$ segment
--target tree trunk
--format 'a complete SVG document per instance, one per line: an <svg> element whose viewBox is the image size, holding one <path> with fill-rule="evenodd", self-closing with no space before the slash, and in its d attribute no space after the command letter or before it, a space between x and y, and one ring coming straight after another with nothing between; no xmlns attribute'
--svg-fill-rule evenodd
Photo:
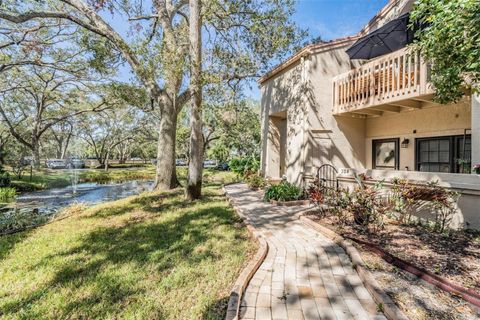
<svg viewBox="0 0 480 320"><path fill-rule="evenodd" d="M5 165L5 143L3 142L1 143L0 144L0 168L1 170L1 166Z"/></svg>
<svg viewBox="0 0 480 320"><path fill-rule="evenodd" d="M56 158L59 159L63 159L62 154L63 156L63 139L57 139L56 142L57 142L56 151Z"/></svg>
<svg viewBox="0 0 480 320"><path fill-rule="evenodd" d="M167 102L168 106L165 107L160 118L159 129L159 134L157 148L157 168L155 186L156 190L167 190L175 188L179 185L176 173L175 158L175 145L176 137L177 115L172 103Z"/></svg>
<svg viewBox="0 0 480 320"><path fill-rule="evenodd" d="M203 162L203 145L202 120L202 111L201 107L202 99L202 93L201 74L202 70L201 63L201 50L202 46L201 41L201 0L189 0L190 23L189 28L190 52L191 57L190 76L190 84L191 104L192 110L190 120L191 127L189 160L188 179L186 190L186 195L187 199L192 200L197 199L201 197Z"/></svg>
<svg viewBox="0 0 480 320"><path fill-rule="evenodd" d="M73 127L71 127L71 129L68 134L68 135L64 141L62 141L63 143L62 142L63 147L61 153L61 159L65 159L67 155L67 152L70 141L72 134ZM74 155L77 156L79 155Z"/></svg>
<svg viewBox="0 0 480 320"><path fill-rule="evenodd" d="M104 164L104 170L107 171L108 171L109 166L109 162L110 152L107 152L105 157Z"/></svg>
<svg viewBox="0 0 480 320"><path fill-rule="evenodd" d="M33 150L32 148L33 164L36 170L40 168L40 148L38 140L33 140L32 142Z"/></svg>

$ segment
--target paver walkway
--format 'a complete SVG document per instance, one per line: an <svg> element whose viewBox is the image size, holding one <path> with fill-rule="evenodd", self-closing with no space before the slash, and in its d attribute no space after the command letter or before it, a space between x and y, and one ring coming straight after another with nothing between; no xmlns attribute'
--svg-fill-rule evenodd
<svg viewBox="0 0 480 320"><path fill-rule="evenodd" d="M227 194L247 217L247 222L254 226L257 230L268 242L269 250L267 257L248 285L242 301L241 319L255 319L259 320L276 319L386 319L383 315L376 313L376 305L353 268L349 258L341 247L295 218L293 214L305 208L291 207L278 207L263 202L258 192L251 191L243 184L225 186Z"/></svg>

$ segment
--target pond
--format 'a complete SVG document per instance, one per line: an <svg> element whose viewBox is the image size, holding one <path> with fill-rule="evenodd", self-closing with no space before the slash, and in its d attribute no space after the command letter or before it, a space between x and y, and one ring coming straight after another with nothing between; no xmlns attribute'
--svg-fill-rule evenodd
<svg viewBox="0 0 480 320"><path fill-rule="evenodd" d="M147 191L153 190L154 181L142 180L133 180L128 182L102 184L98 183L83 183L77 184L63 188L57 188L39 191L25 193L17 196L16 202L8 205L0 209L0 234L7 232L19 231L24 228L33 226L44 222L53 218L59 210L70 205L80 203L88 205L92 205L104 202L121 199ZM31 220L19 222L20 217L23 220Z"/></svg>
<svg viewBox="0 0 480 320"><path fill-rule="evenodd" d="M58 188L26 193L17 196L15 206L22 208L35 208L44 213L55 211L75 203L83 203L89 205L97 204L103 202L115 200L138 194L145 191L149 191L153 189L153 181L136 180L119 183L108 183L104 184L94 183L81 183L74 186L70 186L63 188Z"/></svg>

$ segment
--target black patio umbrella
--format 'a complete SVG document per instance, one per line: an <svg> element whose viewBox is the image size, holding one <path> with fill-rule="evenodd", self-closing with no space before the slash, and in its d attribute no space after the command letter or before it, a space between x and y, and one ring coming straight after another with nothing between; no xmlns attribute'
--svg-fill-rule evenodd
<svg viewBox="0 0 480 320"><path fill-rule="evenodd" d="M370 59L393 52L402 48L413 41L414 31L409 26L409 14L407 13L391 21L374 31L359 39L346 51L350 58L351 59Z"/></svg>

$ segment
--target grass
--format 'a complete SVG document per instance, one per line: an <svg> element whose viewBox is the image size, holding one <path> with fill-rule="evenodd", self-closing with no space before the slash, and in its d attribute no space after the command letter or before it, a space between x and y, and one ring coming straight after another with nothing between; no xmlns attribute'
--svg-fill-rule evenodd
<svg viewBox="0 0 480 320"><path fill-rule="evenodd" d="M149 166L147 167L141 167L133 169L128 170L122 169L114 169L106 171L102 170L95 170L85 171L80 174L80 181L85 182L119 182L131 180L153 179L155 174L155 166Z"/></svg>
<svg viewBox="0 0 480 320"><path fill-rule="evenodd" d="M75 207L66 218L30 231L0 238L0 318L11 319L63 318L86 319L223 319L226 307L228 292L245 262L255 249L245 229L221 193L220 181L229 182L229 173L221 173L217 177L209 172L203 198L195 202L184 202L183 190L179 189L167 192L151 192L92 207L88 209Z"/></svg>
<svg viewBox="0 0 480 320"><path fill-rule="evenodd" d="M22 179L18 179L15 175L11 174L11 186L19 192L23 192L30 191L46 189L51 188L57 188L64 187L70 184L70 174L66 171L60 170L56 170L42 169L40 170L35 170L32 175L32 179L30 179L29 173L25 172L25 174Z"/></svg>
<svg viewBox="0 0 480 320"><path fill-rule="evenodd" d="M7 187L4 187L0 188L0 203L6 203L11 201L15 199L16 194L16 190L15 188Z"/></svg>

